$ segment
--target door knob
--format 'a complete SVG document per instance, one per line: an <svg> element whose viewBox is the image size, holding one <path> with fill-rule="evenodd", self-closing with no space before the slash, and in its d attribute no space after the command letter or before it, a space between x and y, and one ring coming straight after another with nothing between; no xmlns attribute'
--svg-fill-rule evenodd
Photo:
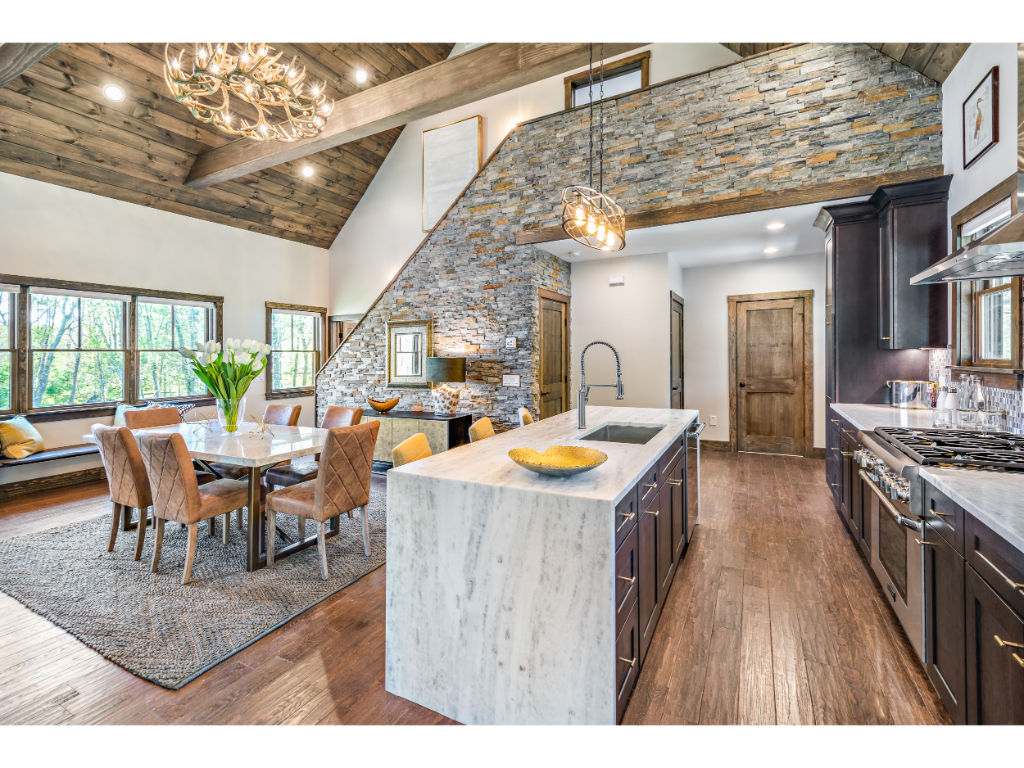
<svg viewBox="0 0 1024 768"><path fill-rule="evenodd" d="M745 388L746 385L745 382L741 382L740 384L739 382L739 387L741 388Z"/></svg>

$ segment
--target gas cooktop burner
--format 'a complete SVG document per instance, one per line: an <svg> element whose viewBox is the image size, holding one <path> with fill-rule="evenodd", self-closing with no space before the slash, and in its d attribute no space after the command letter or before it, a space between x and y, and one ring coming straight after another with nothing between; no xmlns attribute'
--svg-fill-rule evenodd
<svg viewBox="0 0 1024 768"><path fill-rule="evenodd" d="M874 432L895 448L921 465L991 469L1009 471L1024 471L1024 436L1001 432L976 432L948 429L923 429L880 427Z"/></svg>

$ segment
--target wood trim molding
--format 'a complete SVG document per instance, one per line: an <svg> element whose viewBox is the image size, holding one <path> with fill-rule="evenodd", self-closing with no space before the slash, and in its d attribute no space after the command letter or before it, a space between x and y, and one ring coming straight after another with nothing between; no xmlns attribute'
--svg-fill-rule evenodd
<svg viewBox="0 0 1024 768"><path fill-rule="evenodd" d="M864 177L762 192L724 200L697 202L626 215L626 231L738 214L782 208L872 194L881 186L920 180L942 175L943 166L929 166L919 168ZM516 246L558 241L568 238L559 224L523 230L516 234Z"/></svg>
<svg viewBox="0 0 1024 768"><path fill-rule="evenodd" d="M563 381L563 413L571 402L569 381L571 360L571 297L547 289L537 288L538 299L537 306L539 322L540 305L540 299L546 299L563 304L565 308L565 326L563 330L562 368L564 376ZM541 410L540 389L543 379L541 368L543 364L542 347L540 336L542 332L542 324L538 322L537 359L538 398L536 403L531 402L535 407L535 412L539 419Z"/></svg>
<svg viewBox="0 0 1024 768"><path fill-rule="evenodd" d="M640 64L639 68L641 73L641 87L632 91L644 90L650 86L650 65L651 51L647 50L635 55L609 62L604 65L603 74L604 78L614 77L635 68L636 63ZM572 104L572 91L576 84L588 79L589 70L569 75L564 78L565 101L565 109L569 110L574 108ZM606 97L605 100L618 97L626 93ZM601 101L596 99L595 104ZM594 67L599 67L597 62Z"/></svg>
<svg viewBox="0 0 1024 768"><path fill-rule="evenodd" d="M799 299L803 300L804 320L803 326L804 344L803 374L804 388L804 437L801 455L811 458L814 454L814 396L813 321L813 290L796 290L754 294L734 295L728 296L728 363L729 385L729 438L728 445L731 452L737 452L737 417L738 403L736 394L737 386L737 303L744 302L771 301L782 299Z"/></svg>
<svg viewBox="0 0 1024 768"><path fill-rule="evenodd" d="M0 43L0 88L2 88L49 54L58 47L59 43Z"/></svg>
<svg viewBox="0 0 1024 768"><path fill-rule="evenodd" d="M327 307L265 301L265 343L272 344L272 316L273 310L280 310L315 313L320 316L319 330L313 376L313 386L294 389L287 389L275 390L272 386L273 377L271 367L273 363L272 352L266 370L264 371L265 395L265 400L296 398L313 396L315 392L315 385L316 377L321 368L327 342L328 323L327 318Z"/></svg>

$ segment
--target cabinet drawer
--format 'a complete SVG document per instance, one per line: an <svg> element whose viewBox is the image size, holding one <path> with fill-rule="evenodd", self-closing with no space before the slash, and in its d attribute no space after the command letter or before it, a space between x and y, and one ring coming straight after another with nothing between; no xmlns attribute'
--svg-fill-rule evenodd
<svg viewBox="0 0 1024 768"><path fill-rule="evenodd" d="M656 464L642 478L638 486L638 505L640 512L646 509L658 501L658 488L660 477L660 473Z"/></svg>
<svg viewBox="0 0 1024 768"><path fill-rule="evenodd" d="M968 514L966 518L966 559L977 572L1004 601L1020 614L1024 615L1024 554L1012 547L1004 540L990 529Z"/></svg>
<svg viewBox="0 0 1024 768"><path fill-rule="evenodd" d="M616 506L614 516L615 544L617 550L635 528L637 520L637 487L633 487Z"/></svg>
<svg viewBox="0 0 1024 768"><path fill-rule="evenodd" d="M923 511L925 519L931 529L943 539L961 555L964 555L964 510L957 504L924 480L924 498Z"/></svg>
<svg viewBox="0 0 1024 768"><path fill-rule="evenodd" d="M638 569L637 564L637 527L633 525L626 539L618 549L615 558L615 593L616 615L616 633L621 631L627 620L631 609L636 602Z"/></svg>
<svg viewBox="0 0 1024 768"><path fill-rule="evenodd" d="M638 615L635 601L627 615L626 622L618 634L615 645L616 718L617 722L621 721L626 706L633 691L640 666Z"/></svg>
<svg viewBox="0 0 1024 768"><path fill-rule="evenodd" d="M658 469L659 477L663 478L668 475L672 467L683 458L685 451L685 436L671 443L659 459L658 464Z"/></svg>

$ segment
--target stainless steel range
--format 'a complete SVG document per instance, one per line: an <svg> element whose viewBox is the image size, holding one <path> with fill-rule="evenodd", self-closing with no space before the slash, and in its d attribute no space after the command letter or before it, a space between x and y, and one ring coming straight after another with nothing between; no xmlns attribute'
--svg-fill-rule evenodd
<svg viewBox="0 0 1024 768"><path fill-rule="evenodd" d="M1008 433L984 433L945 429L926 429L879 427L872 432L860 431L858 437L862 446L853 455L864 487L871 489L870 503L865 492L863 525L870 528L870 564L918 656L924 661L924 598L923 594L924 562L921 539L926 511L923 507L924 494L919 474L920 466L934 466L1001 471L1024 471L1024 437Z"/></svg>

